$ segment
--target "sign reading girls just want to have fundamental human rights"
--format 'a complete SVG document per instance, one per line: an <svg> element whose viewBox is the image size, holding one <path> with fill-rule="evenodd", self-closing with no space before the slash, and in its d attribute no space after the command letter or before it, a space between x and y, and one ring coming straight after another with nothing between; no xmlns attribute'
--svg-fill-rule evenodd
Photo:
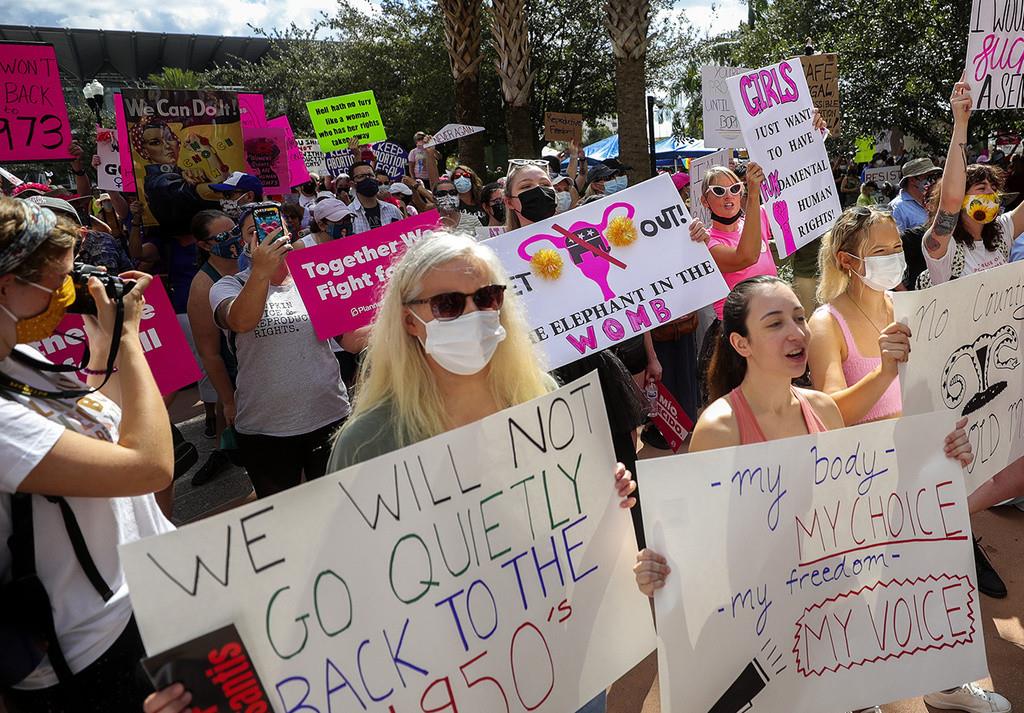
<svg viewBox="0 0 1024 713"><path fill-rule="evenodd" d="M824 235L842 211L823 137L813 126L814 106L800 59L790 59L775 65L730 77L726 80L751 160L761 165L766 176L761 188L761 199L769 219L780 258Z"/></svg>

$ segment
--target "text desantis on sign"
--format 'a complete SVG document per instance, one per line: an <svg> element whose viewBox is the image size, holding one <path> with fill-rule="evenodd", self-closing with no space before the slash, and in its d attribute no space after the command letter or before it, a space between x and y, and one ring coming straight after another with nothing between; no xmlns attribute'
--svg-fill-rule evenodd
<svg viewBox="0 0 1024 713"><path fill-rule="evenodd" d="M557 391L472 424L161 536L135 542L120 549L141 634L150 655L234 622L277 711L377 710L382 711L575 711L647 655L655 646L650 611L632 578L635 544L629 514L619 507L611 473L615 461L598 379L594 373Z"/></svg>

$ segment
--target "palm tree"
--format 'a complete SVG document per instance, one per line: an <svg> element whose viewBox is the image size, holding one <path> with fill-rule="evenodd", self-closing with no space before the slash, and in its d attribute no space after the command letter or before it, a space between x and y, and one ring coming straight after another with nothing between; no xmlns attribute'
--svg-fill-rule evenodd
<svg viewBox="0 0 1024 713"><path fill-rule="evenodd" d="M533 81L537 72L531 70L529 40L525 0L492 0L494 19L492 30L494 44L498 57L496 64L501 83L505 106L509 156L523 158L536 156L536 133L532 124L530 103Z"/></svg>
<svg viewBox="0 0 1024 713"><path fill-rule="evenodd" d="M615 61L615 77L619 140L619 160L631 166L630 182L635 183L650 177L650 159L646 123L646 60L648 47L651 40L650 32L651 8L650 0L606 0L604 5L606 25L610 35Z"/></svg>
<svg viewBox="0 0 1024 713"><path fill-rule="evenodd" d="M450 59L455 87L455 121L461 124L482 125L479 80L481 55L481 32L480 13L482 0L437 0L443 12L446 45ZM459 155L461 162L467 164L479 174L484 176L484 133L477 133L459 140Z"/></svg>

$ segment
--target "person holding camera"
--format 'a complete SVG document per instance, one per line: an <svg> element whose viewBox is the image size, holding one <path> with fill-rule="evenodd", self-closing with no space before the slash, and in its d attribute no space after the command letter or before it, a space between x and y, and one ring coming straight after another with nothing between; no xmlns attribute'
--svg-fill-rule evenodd
<svg viewBox="0 0 1024 713"><path fill-rule="evenodd" d="M153 493L171 485L174 462L171 433L165 409L139 340L139 324L150 276L139 272L84 277L89 271L72 264L76 233L48 209L23 200L0 198L0 583L0 685L9 713L70 710L81 711L138 710L151 690L138 675L138 660L144 655L118 553L118 545L174 529L158 509ZM89 349L85 384L26 344L51 336L69 307L83 314Z"/></svg>
<svg viewBox="0 0 1024 713"><path fill-rule="evenodd" d="M217 325L230 332L229 340L237 358L234 429L242 458L258 497L265 497L299 484L303 473L307 481L325 474L333 436L350 411L348 394L329 341L319 341L284 260L293 248L276 202L246 205L239 222L245 250L251 257L251 267L221 279L210 290L210 303Z"/></svg>

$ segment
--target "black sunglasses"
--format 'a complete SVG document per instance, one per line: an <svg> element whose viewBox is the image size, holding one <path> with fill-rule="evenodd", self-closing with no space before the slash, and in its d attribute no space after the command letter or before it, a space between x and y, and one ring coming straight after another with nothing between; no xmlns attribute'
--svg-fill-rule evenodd
<svg viewBox="0 0 1024 713"><path fill-rule="evenodd" d="M429 304L433 315L436 319L444 321L456 319L464 313L467 302L470 297L478 310L497 310L502 307L506 285L489 285L479 289L472 293L450 292L440 293L429 298L412 300L405 302L406 306L421 304Z"/></svg>
<svg viewBox="0 0 1024 713"><path fill-rule="evenodd" d="M449 190L436 190L433 192L435 196L459 196L458 191L454 189Z"/></svg>

